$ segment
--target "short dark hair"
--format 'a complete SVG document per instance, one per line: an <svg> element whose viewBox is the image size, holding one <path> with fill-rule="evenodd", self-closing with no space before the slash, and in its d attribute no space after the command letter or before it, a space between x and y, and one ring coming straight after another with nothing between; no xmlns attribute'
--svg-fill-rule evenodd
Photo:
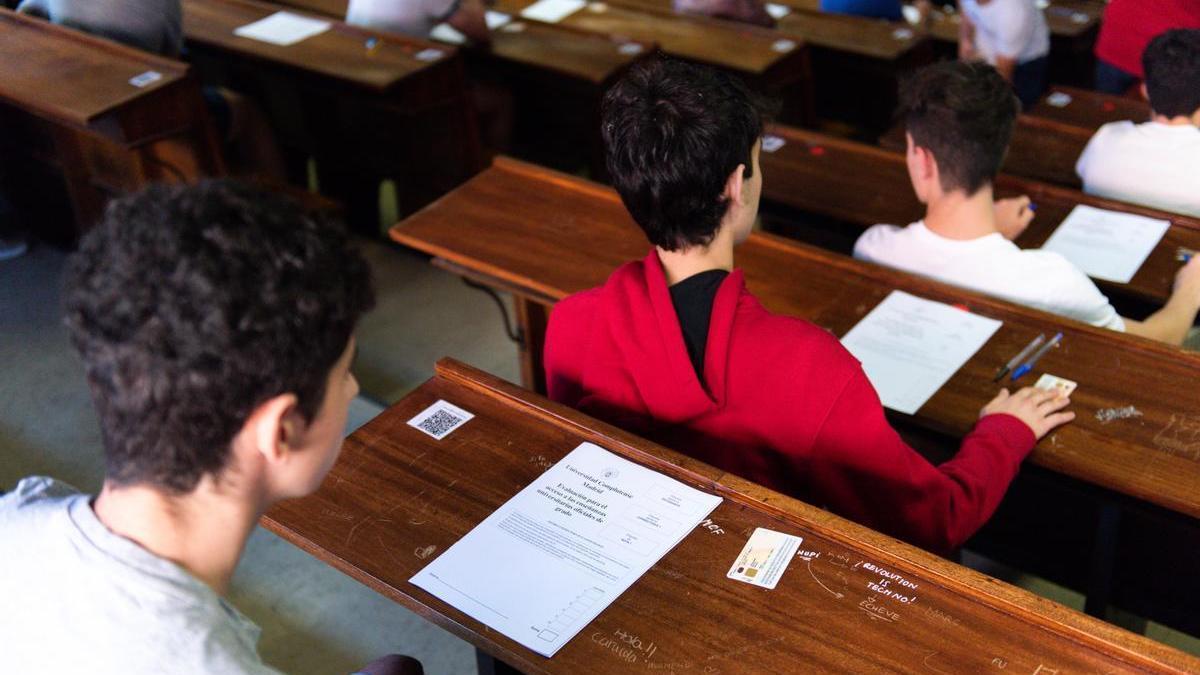
<svg viewBox="0 0 1200 675"><path fill-rule="evenodd" d="M944 61L921 68L907 77L902 85L900 115L915 144L932 152L938 164L942 188L947 191L962 189L970 196L992 181L998 172L1010 142L1015 120L1020 110L1020 104L1009 83L991 66L981 62Z"/></svg>
<svg viewBox="0 0 1200 675"><path fill-rule="evenodd" d="M118 485L146 484L174 493L189 493L205 474L218 475L227 464L230 444L255 407L279 394L295 393L300 413L311 420L321 406L330 372L346 348L359 317L374 304L368 264L352 246L342 226L327 215L306 212L292 200L259 188L229 180L210 180L193 185L160 185L112 202L69 261L65 284L66 323L83 361L102 429L108 480Z"/></svg>
<svg viewBox="0 0 1200 675"><path fill-rule="evenodd" d="M1200 29L1177 29L1164 32L1152 40L1143 52L1142 59L1148 95L1151 107L1155 113L1171 118L1179 116L1190 116L1200 109Z"/></svg>
<svg viewBox="0 0 1200 675"><path fill-rule="evenodd" d="M729 206L722 194L729 175L742 163L746 168L746 177L752 176L752 151L763 130L768 107L737 78L719 71L656 55L637 63L606 93L602 106L602 135L606 147L608 172L627 209L654 245L670 250L711 243Z"/></svg>

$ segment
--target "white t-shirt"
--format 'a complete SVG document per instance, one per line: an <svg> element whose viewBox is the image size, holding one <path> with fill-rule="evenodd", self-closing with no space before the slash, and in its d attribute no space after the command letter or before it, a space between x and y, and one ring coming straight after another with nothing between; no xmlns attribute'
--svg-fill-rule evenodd
<svg viewBox="0 0 1200 675"><path fill-rule="evenodd" d="M445 21L459 9L459 0L349 0L346 22L350 24L385 31L401 33L426 39L435 26Z"/></svg>
<svg viewBox="0 0 1200 675"><path fill-rule="evenodd" d="M1140 204L1185 215L1200 217L1200 128L1189 125L1173 126L1156 122L1136 123L1129 121L1108 123L1101 127L1089 142L1077 163L1076 170L1083 182L1085 192L1117 200Z"/></svg>
<svg viewBox="0 0 1200 675"><path fill-rule="evenodd" d="M921 220L903 228L891 225L877 225L867 230L857 241L854 248L854 257L892 267L1098 326L1124 331L1125 323L1108 300L1085 274L1058 253L1037 249L1023 250L997 232L972 240L952 240L931 232Z"/></svg>
<svg viewBox="0 0 1200 675"><path fill-rule="evenodd" d="M1026 63L1047 55L1050 50L1050 35L1043 11L1038 8L1035 0L993 0L985 5L979 5L976 0L961 0L962 12L975 27L975 45L980 54L988 63L995 65L997 57L1015 59L1018 64Z"/></svg>
<svg viewBox="0 0 1200 675"><path fill-rule="evenodd" d="M35 477L22 480L12 492L0 497L0 593L4 609L0 614L0 671L7 673L85 673L92 675L280 675L262 663L256 651L260 629L203 583L179 566L108 530L91 509L90 497L49 478Z"/></svg>

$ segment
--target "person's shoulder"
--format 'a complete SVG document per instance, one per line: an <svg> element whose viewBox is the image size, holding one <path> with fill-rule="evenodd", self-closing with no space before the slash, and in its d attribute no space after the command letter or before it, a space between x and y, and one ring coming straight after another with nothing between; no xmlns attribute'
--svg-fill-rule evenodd
<svg viewBox="0 0 1200 675"><path fill-rule="evenodd" d="M812 368L816 367L826 372L851 371L859 366L857 361L831 331L802 318L772 313L766 309L751 295L746 292L739 306L738 323L735 327L736 332L753 352L760 355L759 361L771 363L771 367L784 372L789 364Z"/></svg>
<svg viewBox="0 0 1200 675"><path fill-rule="evenodd" d="M863 232L856 241L852 252L855 258L872 261L877 261L885 257L885 253L893 251L895 242L912 236L909 227L904 227L888 224L877 224Z"/></svg>
<svg viewBox="0 0 1200 675"><path fill-rule="evenodd" d="M37 505L59 500L79 494L78 490L66 483L46 476L32 476L23 479L9 492L0 496L0 519L7 513L11 513Z"/></svg>

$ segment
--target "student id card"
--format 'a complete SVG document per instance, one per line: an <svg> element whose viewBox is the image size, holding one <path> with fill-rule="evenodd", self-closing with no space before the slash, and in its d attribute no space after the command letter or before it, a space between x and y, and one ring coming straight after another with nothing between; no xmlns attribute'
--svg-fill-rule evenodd
<svg viewBox="0 0 1200 675"><path fill-rule="evenodd" d="M728 573L728 578L770 589L774 589L803 540L801 537L786 534L759 527L755 530Z"/></svg>

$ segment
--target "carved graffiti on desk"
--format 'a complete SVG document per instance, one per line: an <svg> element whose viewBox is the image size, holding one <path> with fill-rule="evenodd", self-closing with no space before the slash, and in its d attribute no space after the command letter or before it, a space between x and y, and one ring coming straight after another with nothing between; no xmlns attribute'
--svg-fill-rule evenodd
<svg viewBox="0 0 1200 675"><path fill-rule="evenodd" d="M1170 421L1166 427L1156 435L1153 442L1161 450L1170 454L1194 461L1200 461L1200 415L1190 414L1172 414Z"/></svg>
<svg viewBox="0 0 1200 675"><path fill-rule="evenodd" d="M900 618L899 614L878 603L877 597L871 596L859 603L858 607L874 620L889 622L897 622Z"/></svg>

